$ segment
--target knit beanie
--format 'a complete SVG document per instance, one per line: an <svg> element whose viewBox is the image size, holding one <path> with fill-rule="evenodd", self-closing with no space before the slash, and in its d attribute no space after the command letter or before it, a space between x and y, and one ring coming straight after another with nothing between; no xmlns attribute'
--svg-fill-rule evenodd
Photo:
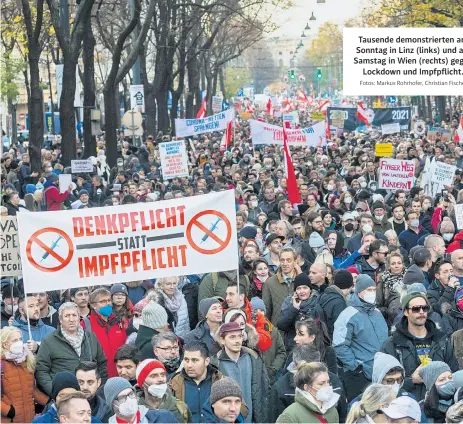
<svg viewBox="0 0 463 424"><path fill-rule="evenodd" d="M200 315L204 318L206 318L206 316L211 306L217 303L220 303L218 299L216 298L205 298L200 301L199 305L199 309Z"/></svg>
<svg viewBox="0 0 463 424"><path fill-rule="evenodd" d="M237 397L241 399L243 398L242 392L240 387L238 383L234 379L226 377L219 380L214 383L211 388L210 396L209 400L211 405L214 405L217 401L230 396Z"/></svg>
<svg viewBox="0 0 463 424"><path fill-rule="evenodd" d="M257 297L253 297L250 302L252 307L253 312L254 311L261 310L265 313L264 314L266 313L266 309L265 304L261 298Z"/></svg>
<svg viewBox="0 0 463 424"><path fill-rule="evenodd" d="M124 390L132 387L129 381L121 377L114 377L108 379L104 386L104 396L106 403L110 410L114 412L113 407L113 403L117 396Z"/></svg>
<svg viewBox="0 0 463 424"><path fill-rule="evenodd" d="M403 280L404 285L409 285L413 283L419 283L423 284L425 281L425 277L422 270L415 264L414 264L409 267L405 273Z"/></svg>
<svg viewBox="0 0 463 424"><path fill-rule="evenodd" d="M124 284L120 283L116 283L111 286L110 293L112 297L114 294L121 293L127 296L128 296L128 290L126 286Z"/></svg>
<svg viewBox="0 0 463 424"><path fill-rule="evenodd" d="M430 391L439 376L443 373L447 371L451 372L450 367L446 363L439 361L432 361L422 368L421 368L419 372L419 376L421 377L424 382L427 391Z"/></svg>
<svg viewBox="0 0 463 424"><path fill-rule="evenodd" d="M342 269L335 271L334 280L334 285L338 287L340 289L348 289L352 287L353 285L353 279L352 275L349 271Z"/></svg>
<svg viewBox="0 0 463 424"><path fill-rule="evenodd" d="M375 282L367 275L363 274L358 276L356 282L355 293L358 294L370 287L375 287Z"/></svg>
<svg viewBox="0 0 463 424"><path fill-rule="evenodd" d="M224 316L224 323L230 323L233 316L240 314L246 323L247 319L245 312L240 309L232 308L233 309L228 309Z"/></svg>
<svg viewBox="0 0 463 424"><path fill-rule="evenodd" d="M426 288L423 284L419 283L414 283L406 287L406 290L407 294L416 293L414 292L423 293L427 293L427 289Z"/></svg>
<svg viewBox="0 0 463 424"><path fill-rule="evenodd" d="M360 273L358 269L354 266L350 266L345 269L352 274L354 274L358 276L359 274L360 276Z"/></svg>
<svg viewBox="0 0 463 424"><path fill-rule="evenodd" d="M146 359L139 363L136 369L136 378L138 386L141 388L149 374L155 369L162 369L166 372L165 366L159 361L154 359Z"/></svg>
<svg viewBox="0 0 463 424"><path fill-rule="evenodd" d="M135 304L133 308L133 312L140 314L142 314L143 309L149 304L151 300L148 298L146 297L142 299L137 303Z"/></svg>
<svg viewBox="0 0 463 424"><path fill-rule="evenodd" d="M318 248L325 245L325 242L320 234L316 232L312 232L310 235L309 240L309 246L313 248Z"/></svg>
<svg viewBox="0 0 463 424"><path fill-rule="evenodd" d="M302 286L306 286L310 288L312 287L310 280L307 274L303 273L297 275L294 280L293 283L294 289L295 291L297 287Z"/></svg>
<svg viewBox="0 0 463 424"><path fill-rule="evenodd" d="M35 192L37 189L35 185L33 184L27 184L26 187L26 193L31 194L35 193Z"/></svg>
<svg viewBox="0 0 463 424"><path fill-rule="evenodd" d="M372 205L371 208L371 212L373 213L375 209L381 209L381 207L384 211L386 209L383 203L379 201L375 201Z"/></svg>
<svg viewBox="0 0 463 424"><path fill-rule="evenodd" d="M78 194L79 199L82 195L83 195L86 194L84 195L89 195L89 194L88 190L84 189L81 189Z"/></svg>
<svg viewBox="0 0 463 424"><path fill-rule="evenodd" d="M408 293L405 296L401 297L401 302L402 310L405 311L405 310L412 299L420 297L424 299L429 306L429 302L425 293L418 292Z"/></svg>
<svg viewBox="0 0 463 424"><path fill-rule="evenodd" d="M59 372L53 377L52 382L51 399L55 400L60 391L67 388L72 388L78 391L80 390L80 386L76 377L73 373L65 371L66 372Z"/></svg>
<svg viewBox="0 0 463 424"><path fill-rule="evenodd" d="M165 327L168 322L168 317L166 312L164 308L159 304L153 301L149 302L143 310L142 315L143 325L154 330Z"/></svg>

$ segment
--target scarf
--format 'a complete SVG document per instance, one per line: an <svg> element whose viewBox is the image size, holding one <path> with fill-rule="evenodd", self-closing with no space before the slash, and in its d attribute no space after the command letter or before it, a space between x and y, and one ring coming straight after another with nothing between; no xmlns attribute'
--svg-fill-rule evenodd
<svg viewBox="0 0 463 424"><path fill-rule="evenodd" d="M176 289L172 298L168 297L162 290L161 292L164 298L165 304L167 309L173 313L177 312L180 308L183 299L183 295L180 291L180 290Z"/></svg>
<svg viewBox="0 0 463 424"><path fill-rule="evenodd" d="M19 354L14 354L8 351L5 351L4 354L6 360L11 361L18 365L19 364L23 363L26 360L27 356L27 351L25 347L23 347L23 351Z"/></svg>
<svg viewBox="0 0 463 424"><path fill-rule="evenodd" d="M394 286L398 287L403 283L404 271L400 274L396 275L397 274L393 274L389 271L385 271L382 276L382 278L384 289L388 290L389 291L393 291L391 290L397 291L397 290Z"/></svg>
<svg viewBox="0 0 463 424"><path fill-rule="evenodd" d="M78 326L77 332L73 336L67 333L61 328L61 332L66 341L67 341L76 352L79 358L80 358L82 346L82 343L84 335L84 331L82 327Z"/></svg>

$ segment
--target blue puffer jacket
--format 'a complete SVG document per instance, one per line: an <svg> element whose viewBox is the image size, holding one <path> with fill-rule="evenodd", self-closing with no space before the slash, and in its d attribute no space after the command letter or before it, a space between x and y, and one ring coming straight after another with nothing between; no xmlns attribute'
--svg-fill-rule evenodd
<svg viewBox="0 0 463 424"><path fill-rule="evenodd" d="M43 322L40 318L37 325L30 325L32 337L35 342L40 342L48 335L56 331L56 329L43 323ZM23 343L30 339L29 334L27 322L21 319L18 314L13 321L13 326L19 329L22 333Z"/></svg>
<svg viewBox="0 0 463 424"><path fill-rule="evenodd" d="M342 363L345 371L354 371L362 364L364 376L370 380L372 377L372 370L375 353L379 351L388 336L388 329L386 321L381 313L374 305L361 300L357 294L353 294L349 301L349 305L339 316L334 325L333 342L333 346L336 352L338 360Z"/></svg>

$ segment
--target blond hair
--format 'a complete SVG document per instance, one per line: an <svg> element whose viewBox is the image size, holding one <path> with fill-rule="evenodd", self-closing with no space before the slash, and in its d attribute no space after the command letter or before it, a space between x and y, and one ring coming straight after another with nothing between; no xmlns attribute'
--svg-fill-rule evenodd
<svg viewBox="0 0 463 424"><path fill-rule="evenodd" d="M10 326L5 326L7 327L2 328L0 334L0 342L1 340L0 348L0 352L3 357L4 346L8 341L8 340L13 333L17 333L21 334L22 339L22 333L18 328ZM27 354L25 363L26 367L29 372L34 373L36 365L36 359L33 353L27 349Z"/></svg>
<svg viewBox="0 0 463 424"><path fill-rule="evenodd" d="M368 416L373 419L376 415L376 411L380 408L380 405L389 405L392 400L393 388L390 386L374 383L368 386L361 397L361 400L354 403L351 408L346 420L346 424L353 424L360 418Z"/></svg>

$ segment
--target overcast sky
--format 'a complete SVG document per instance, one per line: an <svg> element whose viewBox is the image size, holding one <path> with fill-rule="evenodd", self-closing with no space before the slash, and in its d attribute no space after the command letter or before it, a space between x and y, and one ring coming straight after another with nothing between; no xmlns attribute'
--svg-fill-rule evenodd
<svg viewBox="0 0 463 424"><path fill-rule="evenodd" d="M299 37L313 11L317 20L308 22L311 28L310 33L315 35L318 31L318 27L323 23L328 21L342 25L345 20L359 15L361 11L368 1L364 0L328 0L323 4L317 4L316 0L293 0L295 5L277 16L275 22L281 27L270 35L274 37L293 38Z"/></svg>

